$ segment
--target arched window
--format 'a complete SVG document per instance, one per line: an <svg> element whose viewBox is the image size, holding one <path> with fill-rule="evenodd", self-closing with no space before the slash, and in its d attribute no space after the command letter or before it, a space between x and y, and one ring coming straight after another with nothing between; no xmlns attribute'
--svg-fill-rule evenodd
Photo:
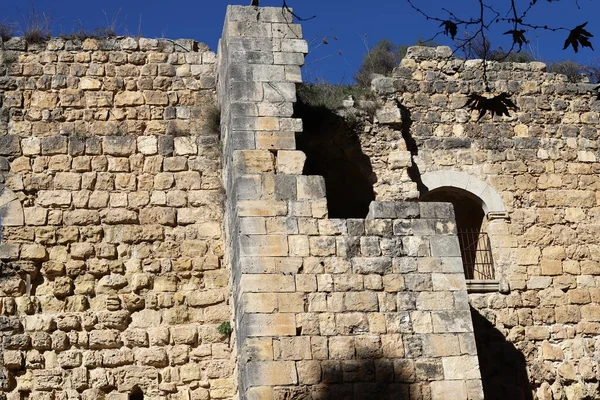
<svg viewBox="0 0 600 400"><path fill-rule="evenodd" d="M493 247L494 237L499 238L502 230L506 231L507 214L500 196L493 188L484 182L466 173L454 171L434 171L422 175L422 180L426 188L421 197L421 201L442 202L448 202L454 205L457 229L467 286L470 292L498 291L500 287L500 269L495 262L495 254L501 256L506 255L506 249L497 249Z"/></svg>
<svg viewBox="0 0 600 400"><path fill-rule="evenodd" d="M466 280L495 280L495 275L493 264L493 258L487 234L484 227L485 214L481 206L481 201L467 191L451 187L442 187L429 192L420 198L422 201L445 202L452 203L454 207L457 229Z"/></svg>

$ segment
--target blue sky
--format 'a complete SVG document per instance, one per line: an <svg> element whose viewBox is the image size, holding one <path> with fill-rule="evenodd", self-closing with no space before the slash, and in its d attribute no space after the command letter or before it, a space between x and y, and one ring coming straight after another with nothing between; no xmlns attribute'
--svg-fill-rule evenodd
<svg viewBox="0 0 600 400"><path fill-rule="evenodd" d="M368 46L372 46L384 37L400 44L413 44L419 39L429 39L439 30L437 22L427 21L410 8L406 0L287 0L300 16L308 17L316 14L314 19L302 23L305 37L309 42L311 51L304 72L305 80L328 80L334 83L352 83L352 77L357 69ZM54 34L74 32L80 24L89 29L108 25L115 15L118 32L137 35L139 30L144 37L192 38L204 42L214 49L220 36L227 4L248 4L250 0L242 2L219 0L179 0L175 1L137 0L104 0L100 1L48 0L23 1L1 0L2 4L0 15L0 22L17 22L22 29L27 15L33 7L35 11L49 16ZM591 41L600 52L600 23L596 23L600 10L600 0L578 0L579 10L576 0L563 0L551 2L540 0L529 16L531 23L570 28L589 20L588 29L596 35ZM570 59L588 63L600 54L589 49L581 49L577 55L571 50L562 51L562 44L568 32L551 33L543 31L527 32L530 43L529 49L542 61ZM412 0L432 14L444 17L439 4L443 4L466 20L477 9L477 0ZM493 46L511 46L502 33L510 28L501 24L490 36ZM281 6L281 0L260 0L263 6ZM441 35L435 40L442 44L453 44ZM496 4L503 4L509 0L492 0ZM528 4L530 0L517 0L517 4ZM323 38L327 38L328 44L323 44Z"/></svg>

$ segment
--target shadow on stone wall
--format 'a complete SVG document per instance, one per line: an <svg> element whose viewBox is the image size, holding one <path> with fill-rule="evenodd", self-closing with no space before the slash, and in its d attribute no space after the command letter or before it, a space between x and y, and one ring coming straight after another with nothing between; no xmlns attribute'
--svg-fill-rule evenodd
<svg viewBox="0 0 600 400"><path fill-rule="evenodd" d="M329 214L333 218L363 218L367 216L369 204L376 198L373 187L376 178L369 158L363 152L357 135L361 127L359 119L343 118L325 107L317 107L298 102L295 106L295 117L303 119L303 133L296 136L297 149L305 152L307 158L303 173L307 175L318 175L323 176L325 180Z"/></svg>
<svg viewBox="0 0 600 400"><path fill-rule="evenodd" d="M406 144L407 149L411 154L411 165L408 169L408 175L417 185L417 189L422 196L429 189L423 184L421 177L421 173L418 166L414 160L418 153L419 149L416 141L412 135L411 128L413 123L411 113L408 108L397 101L397 105L400 110L402 123L401 129L403 138Z"/></svg>
<svg viewBox="0 0 600 400"><path fill-rule="evenodd" d="M495 328L493 324L471 306L471 314L473 323L484 392L485 400L533 400L532 392L527 373L525 357L512 343L508 342L502 333Z"/></svg>
<svg viewBox="0 0 600 400"><path fill-rule="evenodd" d="M399 356L406 351L420 352L421 345L417 345L411 340L399 343L400 349L391 349L381 345L378 340L372 341L373 336L354 336L353 344L343 345L341 350L347 359L333 359L321 361L311 361L313 368L299 369L300 386L275 388L273 400L385 400L420 400L430 398L428 379L440 379L442 372L442 364L421 358L412 358L415 354L405 354L406 359ZM384 358L384 352L395 352L399 358ZM307 378L315 382L321 382L313 385L302 385L302 381L306 382ZM418 338L416 334L408 338Z"/></svg>

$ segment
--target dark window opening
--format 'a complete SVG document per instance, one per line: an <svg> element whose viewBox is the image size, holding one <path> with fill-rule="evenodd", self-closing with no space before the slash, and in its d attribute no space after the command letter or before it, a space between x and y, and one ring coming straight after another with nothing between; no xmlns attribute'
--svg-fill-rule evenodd
<svg viewBox="0 0 600 400"><path fill-rule="evenodd" d="M452 204L454 208L461 253L465 275L466 279L477 280L491 280L495 279L492 254L490 243L487 233L484 232L484 220L485 214L483 210L481 200L472 194L464 190L451 187L443 187L432 190L421 197L421 201L436 202L448 202Z"/></svg>
<svg viewBox="0 0 600 400"><path fill-rule="evenodd" d="M370 204L375 198L373 185L376 180L369 157L363 153L358 135L361 131L361 126L358 118L351 119L342 117L324 106L316 106L305 104L299 101L295 106L295 117L303 119L303 132L296 137L297 149L302 151L306 154L307 158L303 172L304 175L319 175L324 177L326 189L329 217L334 218L365 218Z"/></svg>

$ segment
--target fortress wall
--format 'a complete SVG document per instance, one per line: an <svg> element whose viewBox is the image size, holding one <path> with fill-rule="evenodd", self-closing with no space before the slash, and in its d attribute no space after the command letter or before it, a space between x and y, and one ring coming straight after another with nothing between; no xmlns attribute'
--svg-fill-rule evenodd
<svg viewBox="0 0 600 400"><path fill-rule="evenodd" d="M0 190L2 225L0 292L0 399L127 399L137 385L147 399L210 399L231 398L235 392L229 336L216 331L221 323L230 321L229 272L222 261L224 246L222 235L223 200L218 133L211 128L211 114L216 107L215 73L216 57L205 45L189 40L163 40L126 38L73 40L53 39L42 45L29 45L17 37L0 45L0 165L2 173Z"/></svg>
<svg viewBox="0 0 600 400"><path fill-rule="evenodd" d="M301 29L283 9L229 6L218 56L197 42L124 38L74 40L54 39L44 45L29 45L17 37L3 44L0 53L0 214L2 226L0 291L0 399L127 399L137 385L148 399L339 399L352 398L481 399L485 393L526 399L532 388L540 399L593 398L598 391L600 314L598 224L599 207L598 128L600 105L593 85L568 82L565 77L544 73L544 64L489 64L487 72L493 94L508 92L520 108L508 117L481 118L464 108L468 95L485 91L480 62L450 59L448 48L412 48L392 77L377 77L372 86L382 99L374 120L358 138L372 168L376 196L365 219L329 219L324 178L303 175L306 155L295 146L304 124L293 114L306 46ZM462 269L455 216L447 203L418 203L418 196L438 187L461 188L482 199L499 285L495 292L468 294ZM220 324L233 321L233 336Z"/></svg>
<svg viewBox="0 0 600 400"><path fill-rule="evenodd" d="M485 210L491 213L487 221L497 275L510 287L510 293L470 294L470 303L513 345L524 355L529 380L540 399L597 397L600 320L600 249L597 238L600 227L600 173L598 128L600 109L596 86L585 82L573 83L564 76L545 72L543 63L489 63L487 71L491 92L485 94L481 61L448 58L451 49L415 47L410 50L391 78L376 78L373 83L384 102L384 107L377 112L378 121L367 134L361 136L362 149L370 158L378 181L374 184L378 200L416 198L419 194L404 167L413 167L415 182L422 180L421 195L428 190L427 185L466 188L468 181L481 181L499 194L501 202ZM464 107L469 94L495 95L507 92L519 108L508 116L482 117ZM506 211L507 215L498 220L495 211ZM501 362L495 360L491 363L500 369Z"/></svg>

